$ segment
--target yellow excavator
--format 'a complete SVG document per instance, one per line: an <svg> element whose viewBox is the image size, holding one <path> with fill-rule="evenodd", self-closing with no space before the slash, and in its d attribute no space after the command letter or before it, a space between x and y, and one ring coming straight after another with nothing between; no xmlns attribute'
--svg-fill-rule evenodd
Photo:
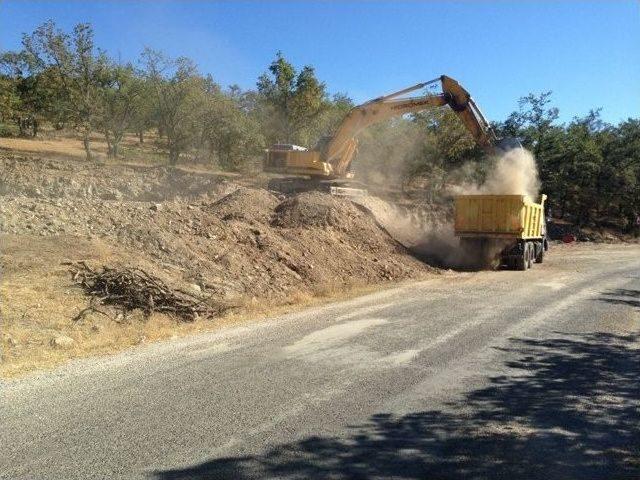
<svg viewBox="0 0 640 480"><path fill-rule="evenodd" d="M455 80L443 74L441 77L409 87L385 96L379 97L352 108L332 136L322 138L312 150L300 146L289 144L275 144L265 152L263 167L265 172L297 176L293 178L272 179L269 187L287 193L311 189L328 189L334 193L336 188L348 190L349 181L353 176L351 165L357 151L357 135L368 126L394 117L448 105L457 115L480 146L490 152L520 147L517 139L498 139L495 133L468 92ZM430 93L418 96L406 96L413 92L431 87L438 82L441 84L441 93Z"/></svg>

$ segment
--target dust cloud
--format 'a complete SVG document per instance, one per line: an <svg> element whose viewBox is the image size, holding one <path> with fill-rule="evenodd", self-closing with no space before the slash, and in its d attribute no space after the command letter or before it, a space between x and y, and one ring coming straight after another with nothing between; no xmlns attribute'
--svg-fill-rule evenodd
<svg viewBox="0 0 640 480"><path fill-rule="evenodd" d="M494 159L484 182L480 185L472 183L465 183L450 188L450 194L455 195L471 194L526 195L532 202L539 194L540 184L537 167L533 154L524 148L518 148L510 150Z"/></svg>
<svg viewBox="0 0 640 480"><path fill-rule="evenodd" d="M429 263L443 267L467 270L496 267L499 254L507 245L506 241L470 242L463 248L454 233L452 211L433 212L425 208L419 209L400 208L377 198L366 197L358 201L372 212L379 224L388 231L393 238ZM462 181L457 185L450 186L447 191L449 196L468 194L510 194L525 195L532 201L539 195L540 183L536 163L533 155L529 151L520 148L511 150L493 159L482 184ZM469 172L468 178L473 178L477 172Z"/></svg>

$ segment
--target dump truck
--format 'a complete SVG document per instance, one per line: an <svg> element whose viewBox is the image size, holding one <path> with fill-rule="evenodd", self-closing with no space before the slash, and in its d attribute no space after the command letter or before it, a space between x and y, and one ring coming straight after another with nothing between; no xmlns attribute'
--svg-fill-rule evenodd
<svg viewBox="0 0 640 480"><path fill-rule="evenodd" d="M461 247L467 258L476 259L478 264L486 264L496 259L502 267L520 270L531 268L534 262L542 263L549 244L547 239L544 206L546 195L542 195L540 203L535 203L525 195L459 195L454 198L455 206L455 234L460 240Z"/></svg>
<svg viewBox="0 0 640 480"><path fill-rule="evenodd" d="M352 163L357 154L357 135L371 125L396 117L435 108L447 106L452 109L475 140L478 145L491 154L522 146L516 138L499 138L469 93L453 78L443 75L435 79L420 83L393 93L370 100L351 109L333 133L320 139L315 147L311 149L296 145L284 143L275 144L265 151L263 170L268 173L292 175L293 177L271 179L268 188L288 193L307 190L317 190L336 191L337 187L344 189L360 186L353 179ZM414 92L434 87L438 82L441 86L441 91L415 95Z"/></svg>

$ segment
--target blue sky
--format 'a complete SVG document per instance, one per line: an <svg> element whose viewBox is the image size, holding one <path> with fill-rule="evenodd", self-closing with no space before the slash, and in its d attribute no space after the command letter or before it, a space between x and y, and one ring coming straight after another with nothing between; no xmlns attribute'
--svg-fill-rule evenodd
<svg viewBox="0 0 640 480"><path fill-rule="evenodd" d="M572 1L362 2L161 2L33 2L0 0L0 49L19 49L22 32L29 32L49 18L67 30L80 21L94 24L97 44L122 61L135 60L146 45L175 56L185 55L194 59L203 73L211 73L221 85L235 84L252 89L259 74L264 72L278 49L298 67L309 63L332 92L345 92L358 102L445 74L455 77L467 88L490 119L499 121L516 108L518 98L528 93L552 90L554 102L560 109L563 122L587 113L590 108L602 107L603 119L612 122L640 115L640 2L631 0L588 2Z"/></svg>

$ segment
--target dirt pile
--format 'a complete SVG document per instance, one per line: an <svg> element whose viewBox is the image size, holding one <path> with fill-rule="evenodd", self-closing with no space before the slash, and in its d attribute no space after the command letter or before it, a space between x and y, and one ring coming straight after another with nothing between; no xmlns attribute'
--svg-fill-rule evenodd
<svg viewBox="0 0 640 480"><path fill-rule="evenodd" d="M218 197L235 189L234 176L230 175L226 176L187 171L174 168L125 165L97 165L75 160L46 159L9 153L0 153L0 195L23 196L37 198L57 198L147 201L162 201L170 199L192 199L210 196Z"/></svg>
<svg viewBox="0 0 640 480"><path fill-rule="evenodd" d="M238 189L214 202L207 210L211 214L215 215L224 221L234 220L241 221L245 221L249 223L268 223L274 210L280 202L278 198L269 191L246 188L238 188Z"/></svg>
<svg viewBox="0 0 640 480"><path fill-rule="evenodd" d="M330 227L344 231L349 231L362 227L373 228L363 212L350 202L318 192L307 192L285 200L275 208L275 215L272 223L276 226L285 228L314 227Z"/></svg>
<svg viewBox="0 0 640 480"><path fill-rule="evenodd" d="M77 174L56 162L5 159L0 209L3 233L44 237L65 235L99 240L136 256L154 267L156 274L170 276L180 282L197 285L207 295L222 299L236 298L265 298L283 301L296 292L313 292L318 289L339 290L349 285L416 277L433 270L419 261L377 225L372 216L349 201L320 193L305 193L292 198L282 199L265 190L242 187L222 179L191 173L177 174L194 179L193 185L206 185L206 191L176 188L176 182L154 168L135 170L125 166L123 172L114 172L114 166L85 165ZM122 193L128 187L141 190L118 199L107 199L95 193L113 188ZM92 195L86 195L88 178L97 183ZM166 197L159 198L159 192L168 192Z"/></svg>

